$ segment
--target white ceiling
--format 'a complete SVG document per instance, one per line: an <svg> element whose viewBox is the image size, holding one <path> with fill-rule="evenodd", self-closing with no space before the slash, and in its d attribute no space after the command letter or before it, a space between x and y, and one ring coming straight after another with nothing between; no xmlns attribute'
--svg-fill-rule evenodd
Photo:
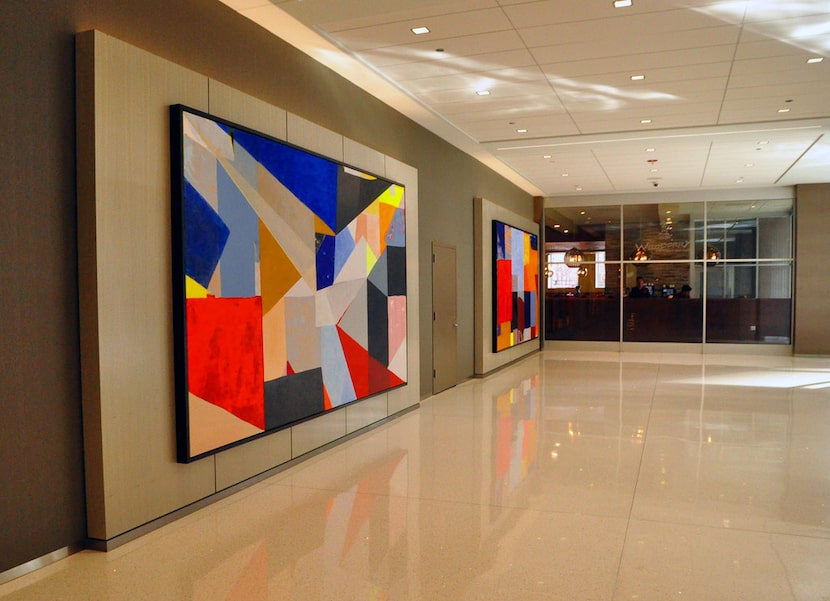
<svg viewBox="0 0 830 601"><path fill-rule="evenodd" d="M716 2L709 0L634 0L631 7L615 8L610 0L221 0L498 171L530 193L545 196L591 194L661 190L777 186L830 181L830 3L826 0L751 0ZM431 32L415 36L411 28L425 26Z"/></svg>

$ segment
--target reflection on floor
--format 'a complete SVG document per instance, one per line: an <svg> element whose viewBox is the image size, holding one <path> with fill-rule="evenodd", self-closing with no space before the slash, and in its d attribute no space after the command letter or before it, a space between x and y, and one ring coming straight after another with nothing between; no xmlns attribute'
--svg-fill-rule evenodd
<svg viewBox="0 0 830 601"><path fill-rule="evenodd" d="M830 600L830 359L544 352L483 380L471 380L423 402L421 408L109 553L83 552L0 587L2 601L43 600L195 601L326 600L603 600Z"/></svg>

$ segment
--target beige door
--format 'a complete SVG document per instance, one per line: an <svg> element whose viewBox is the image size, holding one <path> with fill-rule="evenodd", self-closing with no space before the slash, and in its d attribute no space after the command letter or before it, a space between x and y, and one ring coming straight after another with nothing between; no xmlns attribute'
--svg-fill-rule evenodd
<svg viewBox="0 0 830 601"><path fill-rule="evenodd" d="M458 328L457 317L456 278L456 247L433 242L432 277L432 290L433 326L432 334L433 346L433 394L456 385L457 381L457 334Z"/></svg>

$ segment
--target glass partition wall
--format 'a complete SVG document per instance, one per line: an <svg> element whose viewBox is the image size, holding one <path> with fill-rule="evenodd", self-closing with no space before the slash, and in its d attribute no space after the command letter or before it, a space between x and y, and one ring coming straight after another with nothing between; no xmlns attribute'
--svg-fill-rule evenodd
<svg viewBox="0 0 830 601"><path fill-rule="evenodd" d="M545 210L545 333L547 339L593 341L790 344L791 340L793 249L791 200L700 202L557 208Z"/></svg>

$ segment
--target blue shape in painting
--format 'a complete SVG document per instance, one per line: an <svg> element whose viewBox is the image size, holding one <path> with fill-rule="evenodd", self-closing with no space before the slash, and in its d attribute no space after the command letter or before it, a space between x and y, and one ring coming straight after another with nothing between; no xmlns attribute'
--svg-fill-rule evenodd
<svg viewBox="0 0 830 601"><path fill-rule="evenodd" d="M316 257L317 290L321 290L330 286L333 284L335 271L335 236L318 235L318 241Z"/></svg>
<svg viewBox="0 0 830 601"><path fill-rule="evenodd" d="M525 233L517 228L512 228L511 236L512 246L511 250L512 268L512 272L514 276L519 278L518 281L520 284L516 289L520 290L523 289L524 273L524 249Z"/></svg>
<svg viewBox="0 0 830 601"><path fill-rule="evenodd" d="M374 285L385 295L389 295L388 278L388 248L386 252L382 253L378 259L369 275L369 281Z"/></svg>
<svg viewBox="0 0 830 601"><path fill-rule="evenodd" d="M529 313L528 318L526 322L530 326L537 326L537 295L531 291L527 291L526 294L526 300L525 304Z"/></svg>
<svg viewBox="0 0 830 601"><path fill-rule="evenodd" d="M496 222L495 224L496 248L496 260L503 260L506 258L505 251L505 231L506 227L504 224Z"/></svg>
<svg viewBox="0 0 830 601"><path fill-rule="evenodd" d="M400 208L395 211L391 224L386 234L386 242L387 246L405 247L405 210Z"/></svg>
<svg viewBox="0 0 830 601"><path fill-rule="evenodd" d="M201 195L189 182L185 182L183 207L184 217L184 250L185 274L207 289L229 236L229 229L220 217Z"/></svg>
<svg viewBox="0 0 830 601"><path fill-rule="evenodd" d="M355 242L350 231L346 228L337 233L336 237L335 246L334 277L338 276L350 257L355 248Z"/></svg>
<svg viewBox="0 0 830 601"><path fill-rule="evenodd" d="M349 370L340 341L336 326L324 326L320 332L323 381L333 407L342 405L356 399L356 393L353 386Z"/></svg>
<svg viewBox="0 0 830 601"><path fill-rule="evenodd" d="M248 298L257 296L256 278L259 259L259 220L252 208L222 166L217 165L217 184L220 216L231 230L221 260L223 268L222 272L221 297Z"/></svg>
<svg viewBox="0 0 830 601"><path fill-rule="evenodd" d="M260 163L316 215L332 229L336 229L337 165L328 160L263 137L236 129L234 133L234 140L241 145Z"/></svg>

